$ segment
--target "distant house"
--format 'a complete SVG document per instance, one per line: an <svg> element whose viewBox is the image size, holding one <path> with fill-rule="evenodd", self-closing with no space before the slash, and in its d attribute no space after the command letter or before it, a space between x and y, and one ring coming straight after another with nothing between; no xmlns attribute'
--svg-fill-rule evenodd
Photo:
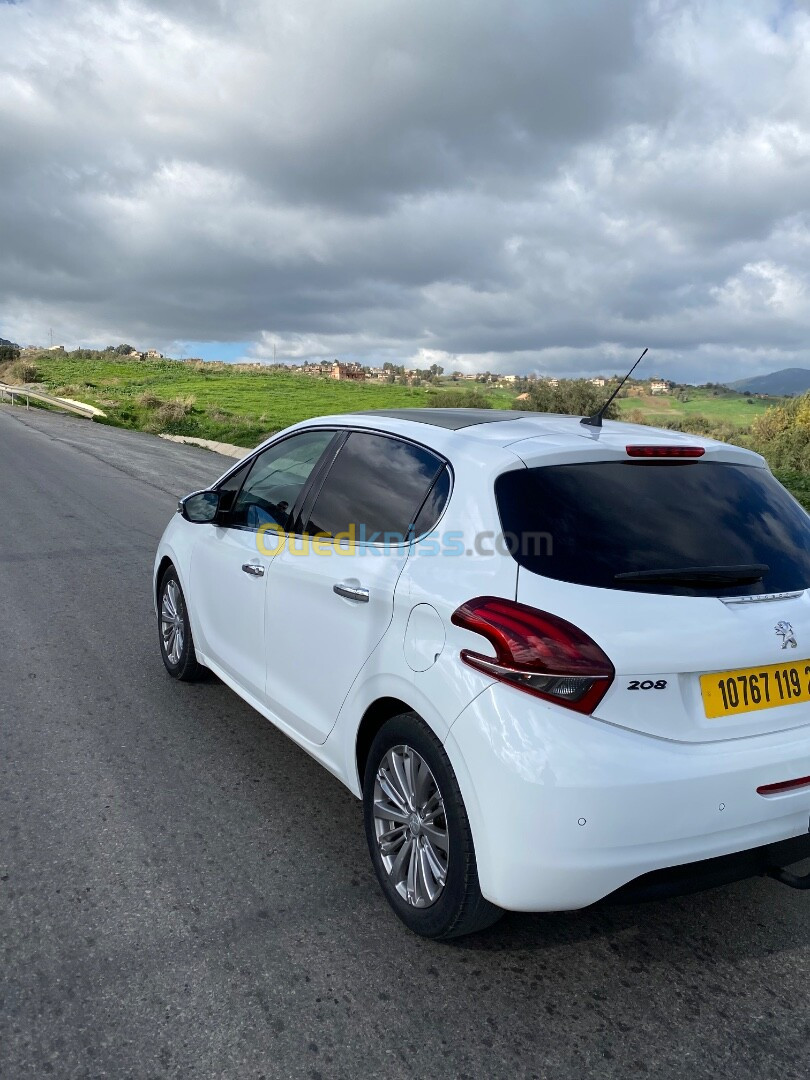
<svg viewBox="0 0 810 1080"><path fill-rule="evenodd" d="M591 384L597 387L604 387L606 384L606 378L599 376L589 379Z"/></svg>
<svg viewBox="0 0 810 1080"><path fill-rule="evenodd" d="M164 358L164 354L155 349L148 349L145 355L147 359L153 359Z"/></svg>
<svg viewBox="0 0 810 1080"><path fill-rule="evenodd" d="M142 354L138 351L133 349L130 352L126 354L127 358L133 358L142 359Z"/></svg>
<svg viewBox="0 0 810 1080"><path fill-rule="evenodd" d="M650 380L650 393L653 394L669 393L671 389L671 383L667 380L656 378Z"/></svg>
<svg viewBox="0 0 810 1080"><path fill-rule="evenodd" d="M347 364L338 362L336 359L331 366L330 378L337 380L364 380L365 374L361 366L356 363Z"/></svg>
<svg viewBox="0 0 810 1080"><path fill-rule="evenodd" d="M53 352L64 352L65 350L64 345L59 344L55 345L51 345L47 347L46 351Z"/></svg>
<svg viewBox="0 0 810 1080"><path fill-rule="evenodd" d="M509 384L515 383L517 380L517 376L513 374L510 374L502 376L502 382Z"/></svg>

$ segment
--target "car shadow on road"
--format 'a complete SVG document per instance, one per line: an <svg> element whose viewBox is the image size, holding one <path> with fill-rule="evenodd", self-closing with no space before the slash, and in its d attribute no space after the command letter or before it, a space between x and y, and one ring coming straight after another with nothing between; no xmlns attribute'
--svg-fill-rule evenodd
<svg viewBox="0 0 810 1080"><path fill-rule="evenodd" d="M661 948L683 950L693 956L703 946L710 947L712 958L734 962L760 954L772 955L785 948L794 949L810 944L810 924L807 918L808 898L799 893L787 893L784 886L763 878L755 878L687 896L622 905L602 903L578 911L539 913L509 912L489 931L460 940L454 946L460 949L484 953L507 952L511 950L542 950L600 938L612 943L621 939L623 955L632 950L632 941L641 942L647 954L651 943L657 942ZM779 905L779 918L774 918L774 907Z"/></svg>

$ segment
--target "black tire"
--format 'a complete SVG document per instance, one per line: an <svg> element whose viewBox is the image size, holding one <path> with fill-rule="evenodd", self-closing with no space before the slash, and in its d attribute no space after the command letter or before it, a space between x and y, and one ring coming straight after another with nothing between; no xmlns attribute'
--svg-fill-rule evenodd
<svg viewBox="0 0 810 1080"><path fill-rule="evenodd" d="M181 681L193 681L199 678L203 670L197 660L185 598L175 569L171 565L162 576L158 591L158 632L161 656L167 671L172 677ZM168 593L172 597L183 629L182 645L176 658L170 657L162 628L162 617L164 600Z"/></svg>
<svg viewBox="0 0 810 1080"><path fill-rule="evenodd" d="M394 717L383 725L372 742L365 770L363 795L366 836L374 868L385 896L400 919L415 933L431 939L448 939L474 933L494 924L504 912L485 899L480 892L474 847L468 818L456 777L440 741L416 713L408 712ZM448 846L445 883L435 900L422 907L415 906L400 894L384 862L376 832L374 808L378 770L389 752L401 746L415 751L427 765L443 802L444 812L440 818ZM427 843L424 838L410 843Z"/></svg>

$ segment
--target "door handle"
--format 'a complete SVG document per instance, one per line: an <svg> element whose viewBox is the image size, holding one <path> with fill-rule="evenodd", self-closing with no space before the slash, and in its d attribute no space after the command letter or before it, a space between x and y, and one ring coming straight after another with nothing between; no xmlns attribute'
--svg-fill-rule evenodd
<svg viewBox="0 0 810 1080"><path fill-rule="evenodd" d="M333 584L333 591L337 594L346 598L359 602L369 602L369 589L361 586L355 586L345 583Z"/></svg>
<svg viewBox="0 0 810 1080"><path fill-rule="evenodd" d="M259 577L264 576L265 570L263 566L253 563L242 564L241 570L250 576Z"/></svg>

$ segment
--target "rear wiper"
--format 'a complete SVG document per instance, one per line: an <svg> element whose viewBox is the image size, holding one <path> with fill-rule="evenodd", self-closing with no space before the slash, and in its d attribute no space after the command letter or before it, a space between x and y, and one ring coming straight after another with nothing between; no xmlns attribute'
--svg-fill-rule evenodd
<svg viewBox="0 0 810 1080"><path fill-rule="evenodd" d="M646 570L621 573L614 575L614 581L622 583L656 584L663 583L680 584L698 587L731 586L758 583L771 568L765 564L746 564L742 565L692 567Z"/></svg>

